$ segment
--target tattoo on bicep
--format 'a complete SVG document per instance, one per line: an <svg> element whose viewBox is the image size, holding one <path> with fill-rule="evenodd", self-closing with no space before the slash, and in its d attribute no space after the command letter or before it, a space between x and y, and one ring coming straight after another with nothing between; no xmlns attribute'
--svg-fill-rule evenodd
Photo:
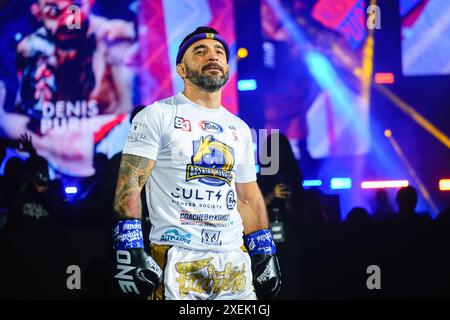
<svg viewBox="0 0 450 320"><path fill-rule="evenodd" d="M151 170L153 167L154 162L146 158L138 156L126 154L123 154L121 162L115 196L114 209L116 219L125 218L141 218L141 199L140 194L143 187L149 178Z"/></svg>

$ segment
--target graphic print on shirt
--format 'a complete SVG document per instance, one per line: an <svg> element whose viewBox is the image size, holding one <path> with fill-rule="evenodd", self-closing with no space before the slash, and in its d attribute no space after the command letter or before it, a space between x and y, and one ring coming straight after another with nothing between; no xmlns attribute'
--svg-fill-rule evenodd
<svg viewBox="0 0 450 320"><path fill-rule="evenodd" d="M205 120L203 120L199 122L199 127L204 131L211 133L217 133L215 134L221 133L223 132L223 128L218 124L214 122Z"/></svg>
<svg viewBox="0 0 450 320"><path fill-rule="evenodd" d="M187 165L186 170L186 181L197 179L202 183L211 186L221 186L225 184L231 185L232 178L232 170L234 166L235 160L234 152L233 148L216 139L211 135L204 137L203 136L198 140L193 141L193 150L192 163Z"/></svg>

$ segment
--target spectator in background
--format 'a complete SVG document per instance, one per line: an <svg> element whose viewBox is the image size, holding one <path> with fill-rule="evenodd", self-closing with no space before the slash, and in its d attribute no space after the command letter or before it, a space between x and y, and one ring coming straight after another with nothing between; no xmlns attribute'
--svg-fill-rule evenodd
<svg viewBox="0 0 450 320"><path fill-rule="evenodd" d="M333 216L339 216L339 212L338 198L334 196L330 197L329 195L323 193L317 188L311 188L311 189L303 191L302 203L302 207L301 211L302 213L301 224L321 224L329 221L333 221ZM328 198L329 199L333 199L333 197L336 199L332 202L333 211L337 211L330 214L326 214L323 205L323 201Z"/></svg>
<svg viewBox="0 0 450 320"><path fill-rule="evenodd" d="M371 219L369 212L364 208L360 207L354 207L348 214L345 221L348 223L353 224L363 224L368 223L372 220Z"/></svg>
<svg viewBox="0 0 450 320"><path fill-rule="evenodd" d="M387 191L384 189L380 189L375 192L375 206L373 211L373 215L372 217L374 221L389 221L393 219L394 213L394 209L393 209L389 200Z"/></svg>
<svg viewBox="0 0 450 320"><path fill-rule="evenodd" d="M40 227L53 227L56 223L54 210L51 206L51 202L48 196L49 186L48 163L44 158L37 156L28 158L25 162L25 169L22 181L18 191L14 198L12 205L10 226L15 227L39 224Z"/></svg>
<svg viewBox="0 0 450 320"><path fill-rule="evenodd" d="M394 219L395 221L408 222L423 222L429 220L429 216L424 214L418 214L416 211L416 207L418 200L418 195L416 190L411 186L406 186L408 187L403 187L398 190L396 197L396 202L399 209Z"/></svg>
<svg viewBox="0 0 450 320"><path fill-rule="evenodd" d="M279 169L277 173L273 175L260 175L258 179L261 190L264 196L265 202L269 210L269 215L277 208L281 217L297 224L301 221L301 200L303 191L302 184L302 174L296 160L289 141L287 137L281 133L275 133L267 137L266 144L267 148L264 150L273 150L272 143L279 142L279 155L271 155L271 157L279 156ZM263 168L267 165L261 164L261 167ZM272 215L270 218L273 219Z"/></svg>
<svg viewBox="0 0 450 320"><path fill-rule="evenodd" d="M280 264L283 271L284 282L278 297L280 299L293 299L300 298L300 250L299 225L302 220L302 199L303 195L302 180L302 175L289 142L286 136L280 133L275 133L267 137L265 150L273 150L272 143L279 143L279 155L270 154L272 158L279 156L279 169L277 173L273 175L259 175L257 180L263 194L266 205L268 207L269 217L275 242L276 240ZM274 229L274 223L281 227L282 232ZM261 164L261 168L267 166Z"/></svg>
<svg viewBox="0 0 450 320"><path fill-rule="evenodd" d="M273 209L277 208L280 216L285 218L291 223L297 224L320 223L324 222L324 215L321 208L320 201L321 192L318 190L304 190L302 185L303 177L288 139L283 133L275 134L268 137L266 143L266 150L271 150L272 141L279 141L279 171L274 175L261 175L257 178L269 210L269 215L273 213ZM262 163L261 167L266 167Z"/></svg>
<svg viewBox="0 0 450 320"><path fill-rule="evenodd" d="M38 225L41 227L53 227L58 223L64 223L63 213L67 210L64 206L64 198L61 191L60 181L50 181L47 160L37 154L32 142L31 136L23 133L18 141L17 148L20 151L29 153L30 157L24 162L18 158L11 158L8 162L5 168L5 178L8 188L7 194L9 215L8 220L8 228L13 228Z"/></svg>
<svg viewBox="0 0 450 320"><path fill-rule="evenodd" d="M3 184L4 188L4 193L8 210L8 216L6 226L8 228L14 228L16 223L19 219L15 219L13 210L15 197L19 191L23 173L25 167L24 163L21 159L16 157L12 157L6 162L4 170Z"/></svg>

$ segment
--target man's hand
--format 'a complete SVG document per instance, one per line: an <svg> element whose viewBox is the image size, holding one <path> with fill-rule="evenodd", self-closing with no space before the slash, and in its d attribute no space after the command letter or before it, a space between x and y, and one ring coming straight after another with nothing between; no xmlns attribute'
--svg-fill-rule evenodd
<svg viewBox="0 0 450 320"><path fill-rule="evenodd" d="M275 254L276 252L276 248L270 230L264 229L252 233L245 236L245 243L251 257L252 262L253 282L258 299L270 299L275 297L279 292L281 288L281 274L278 260Z"/></svg>
<svg viewBox="0 0 450 320"><path fill-rule="evenodd" d="M288 186L282 183L280 183L276 185L273 191L273 194L274 198L287 199L289 199L290 198L292 194Z"/></svg>
<svg viewBox="0 0 450 320"><path fill-rule="evenodd" d="M30 156L34 156L36 155L36 151L33 145L31 136L25 133L21 135L19 140L18 141L18 149L19 151L28 152Z"/></svg>
<svg viewBox="0 0 450 320"><path fill-rule="evenodd" d="M137 219L127 219L118 221L113 231L115 255L114 260L115 269L114 282L119 290L125 297L142 299L146 300L152 297L153 292L155 291L161 281L162 271L154 259L145 251L143 241L141 226L141 221Z"/></svg>

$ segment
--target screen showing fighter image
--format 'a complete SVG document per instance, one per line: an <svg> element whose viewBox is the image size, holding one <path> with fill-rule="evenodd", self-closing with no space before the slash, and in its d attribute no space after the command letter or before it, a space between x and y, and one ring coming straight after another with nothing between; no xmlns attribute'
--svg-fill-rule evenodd
<svg viewBox="0 0 450 320"><path fill-rule="evenodd" d="M0 122L1 134L10 139L17 139L24 133L31 135L33 143L40 155L44 156L55 170L63 174L81 177L93 174L93 153L102 152L110 156L120 151L125 141L129 124L127 114L132 110L138 46L135 17L130 8L132 1L123 1L127 6L122 17L104 17L100 15L105 5L104 1L97 5L95 0L38 0L10 4L17 16L10 17L11 24L17 32L13 35L1 33L2 40L9 44L6 49L12 49L6 55L9 65L2 66L0 78L5 88L5 97L0 109Z"/></svg>
<svg viewBox="0 0 450 320"><path fill-rule="evenodd" d="M135 0L112 1L106 0L29 0L9 2L0 12L0 48L4 56L0 70L0 136L7 139L16 140L25 133L31 136L33 144L39 154L48 160L52 169L68 177L86 177L94 174L93 161L94 153L103 153L110 157L122 151L127 138L130 122L130 113L136 106L146 106L159 99L178 93L182 86L174 67L177 50L186 30L199 25L209 25L220 30L229 43L233 54L230 60L230 78L224 89L225 93L223 102L232 113L238 113L237 82L235 51L234 6L232 1L220 2L212 0L163 0L159 1Z"/></svg>

